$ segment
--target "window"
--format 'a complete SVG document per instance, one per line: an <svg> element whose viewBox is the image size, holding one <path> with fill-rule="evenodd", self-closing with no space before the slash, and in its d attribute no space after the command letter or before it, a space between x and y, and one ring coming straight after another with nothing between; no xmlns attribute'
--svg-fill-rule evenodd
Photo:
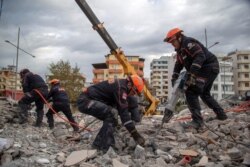
<svg viewBox="0 0 250 167"><path fill-rule="evenodd" d="M247 65L246 63L244 66L245 69L248 69L249 67L248 63Z"/></svg>
<svg viewBox="0 0 250 167"><path fill-rule="evenodd" d="M245 73L245 78L249 78L249 74L247 73Z"/></svg>
<svg viewBox="0 0 250 167"><path fill-rule="evenodd" d="M213 88L216 92L218 89L218 85L214 85Z"/></svg>
<svg viewBox="0 0 250 167"><path fill-rule="evenodd" d="M243 59L248 60L248 56L247 55L243 57L245 58Z"/></svg>
<svg viewBox="0 0 250 167"><path fill-rule="evenodd" d="M249 83L247 83L249 82L245 83L245 87L249 87Z"/></svg>

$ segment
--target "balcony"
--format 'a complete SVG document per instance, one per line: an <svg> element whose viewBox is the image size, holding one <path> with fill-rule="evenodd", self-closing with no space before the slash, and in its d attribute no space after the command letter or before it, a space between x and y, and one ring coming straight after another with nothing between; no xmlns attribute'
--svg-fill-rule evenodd
<svg viewBox="0 0 250 167"><path fill-rule="evenodd" d="M249 72L250 70L249 68L241 68L236 70L239 72Z"/></svg>
<svg viewBox="0 0 250 167"><path fill-rule="evenodd" d="M101 78L93 78L92 80L94 84L101 82L105 79Z"/></svg>
<svg viewBox="0 0 250 167"><path fill-rule="evenodd" d="M93 73L96 74L103 74L104 73L104 69L93 69Z"/></svg>
<svg viewBox="0 0 250 167"><path fill-rule="evenodd" d="M108 69L109 73L123 73L123 70L121 69L109 69L109 71Z"/></svg>
<svg viewBox="0 0 250 167"><path fill-rule="evenodd" d="M144 67L144 62L139 62L138 66L140 67Z"/></svg>
<svg viewBox="0 0 250 167"><path fill-rule="evenodd" d="M238 78L238 82L249 82L250 78Z"/></svg>
<svg viewBox="0 0 250 167"><path fill-rule="evenodd" d="M137 70L137 74L141 77L145 76L144 75L144 72L140 70Z"/></svg>
<svg viewBox="0 0 250 167"><path fill-rule="evenodd" d="M106 60L106 64L120 64L118 60Z"/></svg>

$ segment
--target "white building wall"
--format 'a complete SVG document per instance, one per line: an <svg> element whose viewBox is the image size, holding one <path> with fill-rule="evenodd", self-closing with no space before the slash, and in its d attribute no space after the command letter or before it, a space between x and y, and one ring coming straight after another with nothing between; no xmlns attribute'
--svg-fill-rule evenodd
<svg viewBox="0 0 250 167"><path fill-rule="evenodd" d="M153 87L155 91L155 95L162 103L166 101L167 101L168 95L169 76L168 71L168 58L167 56L163 56L158 59L153 59L150 65L151 73L150 78L151 82L151 86Z"/></svg>

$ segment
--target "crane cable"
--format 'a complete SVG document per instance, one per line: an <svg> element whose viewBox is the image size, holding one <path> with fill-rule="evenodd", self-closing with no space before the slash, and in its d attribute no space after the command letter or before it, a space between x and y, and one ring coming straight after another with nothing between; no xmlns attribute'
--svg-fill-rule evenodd
<svg viewBox="0 0 250 167"><path fill-rule="evenodd" d="M67 119L66 119L59 114L57 114L59 113L55 111L49 103L39 91L40 90L34 89L35 92L41 97L44 102L48 107L50 109L51 109L54 114L66 122L70 124L78 127L83 129L84 130L88 130L86 131L92 132L92 130L88 128L85 126L86 127L81 126L76 123L72 122Z"/></svg>

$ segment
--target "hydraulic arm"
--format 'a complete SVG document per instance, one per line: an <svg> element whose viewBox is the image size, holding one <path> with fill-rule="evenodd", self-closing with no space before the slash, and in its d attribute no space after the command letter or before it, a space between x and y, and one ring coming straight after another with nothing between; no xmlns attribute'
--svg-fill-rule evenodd
<svg viewBox="0 0 250 167"><path fill-rule="evenodd" d="M101 23L87 3L86 0L75 0L76 2L87 17L89 19L93 26L93 29L96 30L111 50L111 54L115 55L115 56L124 69L124 73L127 75L137 74L133 66L129 63L122 50L118 47L104 27L103 23ZM145 97L149 100L150 104L150 105L147 109L145 115L155 114L156 108L159 102L156 98L152 96L152 95L146 86L144 86L144 93Z"/></svg>

